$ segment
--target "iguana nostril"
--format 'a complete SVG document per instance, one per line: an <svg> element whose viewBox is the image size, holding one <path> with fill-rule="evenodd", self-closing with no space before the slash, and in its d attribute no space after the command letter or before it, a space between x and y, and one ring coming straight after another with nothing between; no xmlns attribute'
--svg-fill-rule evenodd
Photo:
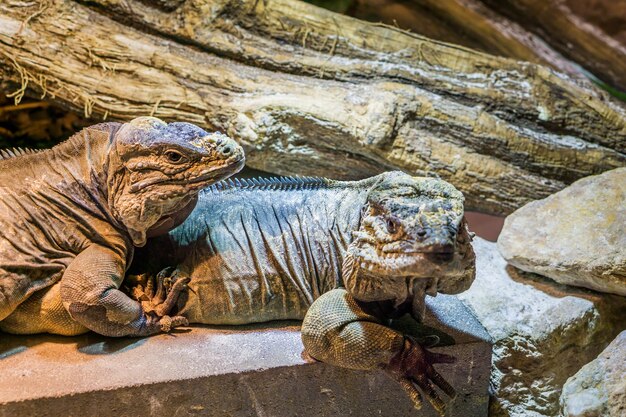
<svg viewBox="0 0 626 417"><path fill-rule="evenodd" d="M416 234L420 237L425 237L427 233L426 230L422 229L418 229L420 230L417 230Z"/></svg>
<svg viewBox="0 0 626 417"><path fill-rule="evenodd" d="M221 142L219 146L218 145L216 150L220 157L225 159L236 158L241 160L244 156L241 147L233 140L227 137L223 137Z"/></svg>

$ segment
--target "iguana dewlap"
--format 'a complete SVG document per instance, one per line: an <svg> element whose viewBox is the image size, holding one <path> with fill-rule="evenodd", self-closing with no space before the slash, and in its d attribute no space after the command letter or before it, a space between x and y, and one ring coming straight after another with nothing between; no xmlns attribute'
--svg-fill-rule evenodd
<svg viewBox="0 0 626 417"><path fill-rule="evenodd" d="M179 313L194 323L219 324L237 324L285 319L304 319L302 331L306 350L315 358L336 365L359 369L385 368L405 387L416 404L419 396L412 383L416 381L440 411L443 404L430 388L431 379L449 394L454 390L432 369L432 363L450 361L447 357L424 351L419 345L383 325L390 318L410 311L417 319L422 318L425 294L456 293L468 288L474 277L474 255L463 216L463 195L446 182L431 178L418 178L397 172L389 172L362 181L342 182L317 178L230 180L219 183L200 193L198 204L187 220L168 234L152 240L140 250L131 270L136 273L158 271L164 267L176 267L178 277L190 277L189 290L179 298Z"/></svg>
<svg viewBox="0 0 626 417"><path fill-rule="evenodd" d="M127 123L105 123L88 127L53 149L37 152L3 152L4 159L0 160L0 329L14 333L49 332L63 334L78 334L90 329L105 335L118 336L138 336L152 334L186 323L182 317L167 317L167 307L172 305L177 295L175 290L157 314L144 312L140 304L118 290L135 246L144 246L147 237L167 232L182 222L194 207L199 189L240 170L244 162L243 151L234 141L219 133L209 133L189 123L165 123L153 117L141 117Z"/></svg>

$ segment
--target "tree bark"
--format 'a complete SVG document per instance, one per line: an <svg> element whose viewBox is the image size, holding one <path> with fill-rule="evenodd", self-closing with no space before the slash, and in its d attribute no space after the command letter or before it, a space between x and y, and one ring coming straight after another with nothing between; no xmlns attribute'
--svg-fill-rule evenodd
<svg viewBox="0 0 626 417"><path fill-rule="evenodd" d="M494 10L510 18L545 40L564 55L579 63L600 79L622 91L626 91L626 49L624 24L626 23L626 1L620 0L481 0Z"/></svg>
<svg viewBox="0 0 626 417"><path fill-rule="evenodd" d="M105 0L91 1L49 0L33 6L18 0L8 0L0 5L0 76L19 94L27 91L48 96L70 107L83 109L86 116L123 119L149 114L169 120L182 120L227 132L245 147L250 167L280 174L320 175L348 179L360 178L395 168L418 175L436 175L451 182L466 194L468 208L491 213L507 213L533 199L545 197L581 177L626 165L626 121L624 112L604 95L542 66L498 58L387 27L338 15L306 4L284 0L249 1L223 0L167 0L161 9L135 0Z"/></svg>
<svg viewBox="0 0 626 417"><path fill-rule="evenodd" d="M546 65L579 79L584 78L590 73L619 90L626 91L626 0L391 0L354 0L355 4L350 11L351 15L364 19L389 23L432 38L473 48L492 54Z"/></svg>
<svg viewBox="0 0 626 417"><path fill-rule="evenodd" d="M550 66L579 80L586 79L581 67L563 56L539 36L527 30L519 24L491 9L480 0L356 0L355 5L350 11L351 16L372 21L382 21L440 41L461 45L494 55L512 58Z"/></svg>

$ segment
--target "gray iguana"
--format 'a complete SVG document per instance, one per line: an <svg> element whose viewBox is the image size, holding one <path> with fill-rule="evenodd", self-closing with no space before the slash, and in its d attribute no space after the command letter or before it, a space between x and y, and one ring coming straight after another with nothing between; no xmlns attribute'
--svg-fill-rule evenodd
<svg viewBox="0 0 626 417"><path fill-rule="evenodd" d="M237 172L244 164L243 151L233 140L220 133L209 133L189 123L165 123L157 118L141 117L127 123L104 123L86 128L52 149L38 152L2 151L0 159L0 329L12 333L29 333L48 332L68 335L82 333L90 329L103 335L120 336L141 336L160 332L187 323L183 317L168 317L169 310L179 296L176 288L157 308L146 314L139 303L118 290L135 247L144 245L148 237L169 231L185 219L197 202L197 193L201 188Z"/></svg>
<svg viewBox="0 0 626 417"><path fill-rule="evenodd" d="M461 292L469 287L474 278L475 264L470 235L463 217L463 195L451 185L438 179L413 177L399 172L389 172L365 180L345 182L316 178L229 180L218 183L200 193L198 205L186 221L168 234L152 240L139 251L131 270L137 276L128 278L139 284L131 290L150 310L150 303L163 299L167 282L188 283L190 289L178 299L178 312L193 323L218 324L237 324L287 319L303 319L302 336L306 350L314 358L335 365L357 369L384 368L405 388L416 406L422 402L415 384L421 388L438 411L443 412L443 403L433 388L432 381L450 396L455 391L433 368L432 363L452 361L450 357L426 351L412 339L386 326L388 319L409 312L418 319L422 318L425 294ZM156 283L146 278L157 275Z"/></svg>

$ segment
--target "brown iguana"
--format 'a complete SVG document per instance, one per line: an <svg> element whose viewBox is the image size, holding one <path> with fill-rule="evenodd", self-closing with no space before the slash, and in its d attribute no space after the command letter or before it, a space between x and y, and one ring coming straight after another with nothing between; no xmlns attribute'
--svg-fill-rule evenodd
<svg viewBox="0 0 626 417"><path fill-rule="evenodd" d="M388 319L410 312L417 319L422 318L425 294L461 292L469 287L474 277L474 255L463 215L463 195L452 186L442 180L414 177L398 172L389 172L362 181L342 182L318 178L251 179L221 182L200 193L198 205L185 222L167 235L156 238L139 250L131 271L141 275L139 281L167 266L171 266L158 275L158 285L134 288L134 296L143 300L149 310L151 301L163 299L166 275L178 276L176 283L188 281L190 290L178 299L178 312L194 323L219 324L238 324L275 320L304 318L302 336L307 352L316 359L336 365L356 369L385 368L407 391L416 405L421 401L415 384L421 388L439 411L443 410L443 403L433 388L432 381L451 396L455 391L433 368L432 363L451 361L450 357L426 351L412 339L386 326Z"/></svg>
<svg viewBox="0 0 626 417"><path fill-rule="evenodd" d="M135 246L144 246L147 237L166 232L181 223L195 206L199 189L239 171L244 163L243 151L233 140L219 133L209 133L189 123L166 123L153 117L140 117L128 123L104 123L86 128L54 148L39 152L3 151L0 163L0 329L12 333L48 332L68 335L82 333L90 329L100 334L114 336L143 336L186 324L185 318L167 316L178 295L178 286L151 314L146 314L139 304L118 290Z"/></svg>

